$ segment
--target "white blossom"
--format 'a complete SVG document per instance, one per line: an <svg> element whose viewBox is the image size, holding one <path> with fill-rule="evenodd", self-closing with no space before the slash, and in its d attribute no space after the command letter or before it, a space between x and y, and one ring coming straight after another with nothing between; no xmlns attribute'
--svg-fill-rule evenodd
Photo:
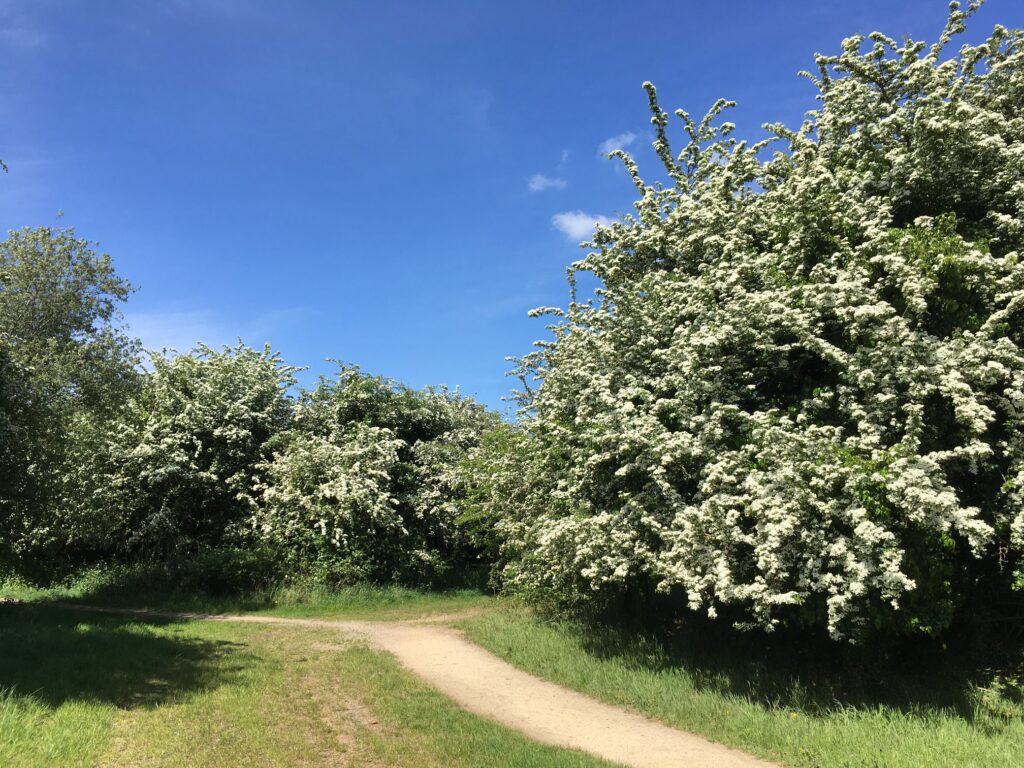
<svg viewBox="0 0 1024 768"><path fill-rule="evenodd" d="M997 28L989 40L946 60L944 43L962 27L964 14L954 8L941 46L896 42L880 34L845 40L840 55L817 57L820 106L797 131L770 125L771 139L753 145L738 139L719 116L730 104L720 100L700 122L679 110L686 144L676 153L653 87L646 83L665 181L648 184L626 152L616 149L639 193L633 214L597 228L586 256L572 267L599 277L602 287L591 301L573 299L564 313L550 312L552 337L520 362L526 422L519 449L495 470L507 582L514 589L564 602L591 602L650 585L683 592L688 606L715 616L723 605L744 607L751 625L770 629L789 619L823 624L833 637L858 639L873 629L936 632L948 623L973 563L1010 546L1010 570L1024 547L1024 270L1017 255L1024 249L1024 33Z"/></svg>

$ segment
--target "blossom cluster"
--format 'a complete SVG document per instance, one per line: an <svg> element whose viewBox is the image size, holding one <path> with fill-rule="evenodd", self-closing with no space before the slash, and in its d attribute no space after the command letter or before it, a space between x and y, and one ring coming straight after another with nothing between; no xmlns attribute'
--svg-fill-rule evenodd
<svg viewBox="0 0 1024 768"><path fill-rule="evenodd" d="M96 528L88 533L97 540L121 538L120 548L137 556L166 558L201 546L241 537L260 463L269 456L271 438L288 425L292 414L287 391L294 383L295 368L285 365L271 349L255 350L240 344L219 350L201 345L188 354L154 354L151 359L153 370L144 377L140 391L128 402L119 417L103 428L90 462L81 457L83 485L93 488L88 502L93 514L71 508L71 524Z"/></svg>
<svg viewBox="0 0 1024 768"><path fill-rule="evenodd" d="M336 377L323 377L313 389L292 395L295 370L269 349L255 350L240 344L219 350L201 346L187 354L155 354L136 394L117 417L82 437L77 465L86 501L61 512L59 529L78 547L116 545L115 554L143 559L176 559L219 548L258 546L297 574L318 563L331 579L394 579L422 584L466 563L474 564L479 548L459 523L466 484L458 469L470 449L499 422L497 415L457 392L440 389L414 390L343 364Z"/></svg>

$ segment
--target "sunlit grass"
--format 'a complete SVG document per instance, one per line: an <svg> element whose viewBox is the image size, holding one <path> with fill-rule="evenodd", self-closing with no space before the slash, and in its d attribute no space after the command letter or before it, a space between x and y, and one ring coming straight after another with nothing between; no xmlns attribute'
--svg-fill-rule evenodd
<svg viewBox="0 0 1024 768"><path fill-rule="evenodd" d="M5 768L128 765L192 768L343 765L376 766L466 766L510 765L549 768L600 766L605 763L577 753L540 746L507 729L467 713L401 669L394 659L330 630L199 621L184 622L77 613L51 607L5 605L0 607L0 762Z"/></svg>
<svg viewBox="0 0 1024 768"><path fill-rule="evenodd" d="M566 622L545 622L523 607L471 590L436 592L368 585L332 589L307 585L286 586L243 597L209 597L137 589L137 584L94 575L68 586L41 590L9 582L0 595L36 601L34 606L0 606L0 765L94 765L111 749L139 751L139 763L173 765L174 744L186 737L207 745L208 761L182 764L217 765L247 751L238 742L272 739L283 765L302 765L313 742L325 738L323 749L336 749L340 736L329 727L321 736L326 701L355 701L388 728L344 722L343 741L368 765L575 764L584 758L555 751L533 753L519 742L521 763L501 762L507 734L500 739L438 694L408 678L390 657L347 642L343 652L310 655L311 638L325 630L149 620L78 614L44 606L50 599L186 610L247 611L283 616L393 620L440 614L451 616L470 638L528 672L790 766L861 768L935 766L1015 767L1024 764L1024 690L1018 671L949 666L936 669L867 669L860 677L822 660L804 667L798 659L758 654L757 647L726 632L705 638L698 632L655 635ZM305 746L288 747L293 733L305 733ZM268 717L287 732L266 735Z"/></svg>
<svg viewBox="0 0 1024 768"><path fill-rule="evenodd" d="M241 594L208 595L175 589L172 584L162 585L154 572L135 572L123 568L89 572L65 583L42 588L11 578L0 582L0 597L36 602L57 601L120 607L151 608L172 611L223 613L241 613L256 612L290 617L373 619L382 620L412 618L437 612L456 613L489 606L494 598L476 589L427 590L390 585L360 584L338 587L302 583L275 585Z"/></svg>
<svg viewBox="0 0 1024 768"><path fill-rule="evenodd" d="M1024 765L1024 709L1019 678L992 676L967 679L954 670L884 679L877 694L867 694L857 684L847 693L836 677L818 668L801 670L798 662L777 668L732 649L718 638L702 643L699 638L676 640L564 622L543 622L526 610L507 607L459 622L469 638L523 669L606 701L650 715L666 723L792 766L864 768L967 768L1014 768Z"/></svg>

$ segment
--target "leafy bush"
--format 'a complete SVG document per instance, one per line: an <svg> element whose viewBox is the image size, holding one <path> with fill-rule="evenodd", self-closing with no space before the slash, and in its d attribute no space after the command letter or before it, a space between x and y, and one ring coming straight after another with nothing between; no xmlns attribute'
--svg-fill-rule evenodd
<svg viewBox="0 0 1024 768"><path fill-rule="evenodd" d="M126 414L110 427L102 466L91 473L100 478L97 508L104 510L111 524L116 550L142 557L164 559L205 548L246 540L250 510L250 498L260 464L271 456L271 440L290 425L291 403L286 392L294 382L293 371L267 348L260 352L240 344L217 351L202 345L188 355L155 355L139 395L130 402Z"/></svg>
<svg viewBox="0 0 1024 768"><path fill-rule="evenodd" d="M391 475L398 464L398 449L402 443L388 430L357 423L346 429L335 429L327 437L298 432L267 465L259 511L256 515L258 533L266 541L285 546L302 559L330 552L348 563L346 570L358 572L363 564L374 558L381 558L381 566L395 558L386 556L406 534L391 487Z"/></svg>
<svg viewBox="0 0 1024 768"><path fill-rule="evenodd" d="M271 548L246 546L225 546L207 549L176 562L163 575L163 579L154 585L154 591L165 590L169 587L187 594L198 594L224 596L251 595L273 588L282 582L288 574L276 551Z"/></svg>
<svg viewBox="0 0 1024 768"><path fill-rule="evenodd" d="M525 433L515 425L500 423L481 434L478 442L469 449L455 467L455 487L459 489L454 498L459 510L457 522L468 540L481 554L481 560L491 565L499 561L502 539L499 533L499 523L511 521L523 503L526 489L530 486L530 480L521 473L531 465L521 460L522 452L529 448Z"/></svg>
<svg viewBox="0 0 1024 768"><path fill-rule="evenodd" d="M516 492L498 492L489 500L502 520L506 583L539 598L596 606L649 590L682 591L692 610L726 611L743 625L770 629L785 621L825 628L833 638L861 639L872 633L939 633L964 602L1006 594L1024 547L1024 295L1024 33L997 27L988 41L945 59L948 44L968 17L954 5L946 30L935 46L874 35L844 40L839 56L817 56L820 105L797 130L769 125L773 138L752 145L731 136L735 126L719 119L729 103L721 100L699 121L678 110L686 144L677 156L670 148L667 115L646 83L666 184L645 182L630 156L617 150L638 191L635 214L598 231L573 273L592 272L603 285L594 299L540 312L555 316L552 338L523 360L521 373L540 381L525 403L528 448L491 463L500 487L524 477Z"/></svg>
<svg viewBox="0 0 1024 768"><path fill-rule="evenodd" d="M10 347L0 335L0 477L3 481L0 491L0 563L14 559L36 510L36 500L42 496L38 480L30 470L32 465L31 436L44 416L34 404L28 373L14 360Z"/></svg>
<svg viewBox="0 0 1024 768"><path fill-rule="evenodd" d="M444 390L415 391L380 377L363 375L356 367L342 367L336 380L322 379L318 387L302 396L296 408L294 426L282 439L274 457L263 466L265 476L258 488L255 528L263 541L289 550L297 561L334 561L339 571L370 579L435 580L453 566L472 561L475 551L457 524L457 465L482 432L495 423L497 417L469 399Z"/></svg>

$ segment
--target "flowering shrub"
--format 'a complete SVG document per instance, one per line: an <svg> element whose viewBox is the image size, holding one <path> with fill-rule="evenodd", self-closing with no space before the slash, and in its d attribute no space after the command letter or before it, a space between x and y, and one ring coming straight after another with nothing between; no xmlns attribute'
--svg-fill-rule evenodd
<svg viewBox="0 0 1024 768"><path fill-rule="evenodd" d="M474 547L458 525L460 484L456 469L467 451L496 420L496 416L469 399L445 390L414 391L383 378L362 375L356 367L342 367L336 380L322 379L318 387L303 396L296 405L293 428L278 441L282 444L265 466L265 478L258 484L253 521L258 536L271 545L283 547L300 559L332 560L341 565L342 576L421 581L434 579L454 566L473 561Z"/></svg>
<svg viewBox="0 0 1024 768"><path fill-rule="evenodd" d="M398 462L398 448L401 444L390 431L356 423L345 429L336 429L328 436L297 433L266 467L266 476L262 486L261 508L256 517L257 532L265 541L312 554L333 551L343 555L357 570L377 549L390 549L396 540L406 535L395 497L391 493L390 475Z"/></svg>
<svg viewBox="0 0 1024 768"><path fill-rule="evenodd" d="M666 183L647 183L628 154L616 150L638 191L635 213L596 231L588 253L569 272L592 272L603 285L593 299L550 310L554 337L523 359L521 373L539 382L525 398L528 449L492 456L487 484L518 489L489 496L504 535L504 578L513 589L560 602L600 603L632 590L680 591L692 609L740 614L740 623L769 629L789 621L824 627L833 638L860 639L872 632L940 632L965 599L1009 588L1024 549L1024 280L1024 33L997 27L988 41L947 58L948 45L970 15L954 6L939 43L897 42L880 34L846 39L839 55L816 58L819 106L797 130L768 125L772 137L752 145L733 137L734 125L720 120L729 103L721 100L699 121L678 110L686 144L677 155L670 149L667 115L646 83Z"/></svg>
<svg viewBox="0 0 1024 768"><path fill-rule="evenodd" d="M202 345L189 354L173 356L153 355L153 371L145 376L140 392L130 403L126 414L108 428L106 449L100 459L107 465L92 472L98 479L99 510L122 539L118 546L144 556L161 558L242 538L248 531L249 501L260 463L270 457L271 439L290 425L291 405L286 392L293 383L293 370L268 349L255 350L240 344L219 351Z"/></svg>

